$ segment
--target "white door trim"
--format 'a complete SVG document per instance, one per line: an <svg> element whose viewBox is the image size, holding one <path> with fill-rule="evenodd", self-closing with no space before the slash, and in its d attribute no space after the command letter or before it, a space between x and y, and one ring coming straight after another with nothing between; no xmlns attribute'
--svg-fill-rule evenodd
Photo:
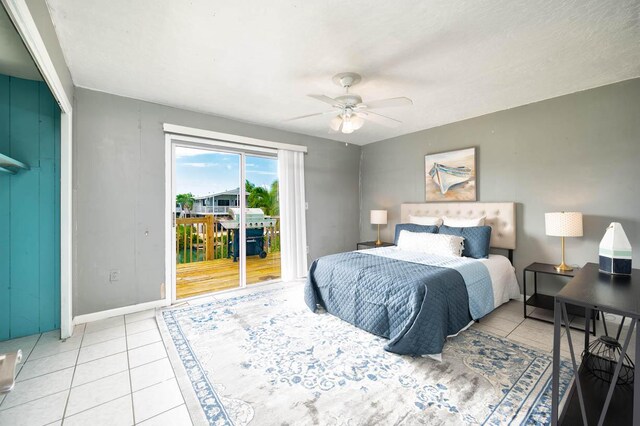
<svg viewBox="0 0 640 426"><path fill-rule="evenodd" d="M283 149L293 151L307 152L307 147L302 145L297 145L271 141L247 137L217 132L172 124L164 123L163 128L165 132L177 135L194 136L212 141L233 142L244 145L278 149Z"/></svg>
<svg viewBox="0 0 640 426"><path fill-rule="evenodd" d="M72 231L73 227L72 214L72 103L65 91L60 77L57 72L27 5L25 0L1 0L10 18L17 29L32 57L61 109L61 148L60 217L60 284L61 288L60 297L60 314L61 338L66 338L71 336L73 332L72 302L72 267Z"/></svg>
<svg viewBox="0 0 640 426"><path fill-rule="evenodd" d="M166 133L165 138L165 282L164 286L165 292L165 301L166 305L170 305L175 298L173 294L175 290L175 257L174 248L176 243L175 239L174 220L175 215L174 188L174 175L173 171L174 157L174 153L172 135Z"/></svg>

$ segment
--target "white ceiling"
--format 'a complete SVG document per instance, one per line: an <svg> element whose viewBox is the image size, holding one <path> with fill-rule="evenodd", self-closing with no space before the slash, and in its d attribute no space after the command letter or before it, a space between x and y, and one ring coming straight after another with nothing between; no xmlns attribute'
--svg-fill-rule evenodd
<svg viewBox="0 0 640 426"><path fill-rule="evenodd" d="M47 0L75 85L187 109L209 113L296 132L358 144L364 144L545 99L640 76L640 0L483 0L321 1L247 0L240 2L216 0ZM313 92L337 97L342 91L330 81L333 74L351 70L363 74L364 81L352 90L367 100L400 96L413 98L414 107L378 110L405 123L394 130L370 122L352 135L328 134L329 116L284 123L287 118L326 110L325 105L305 96Z"/></svg>
<svg viewBox="0 0 640 426"><path fill-rule="evenodd" d="M36 65L9 17L6 12L3 6L0 5L0 74L31 80L43 80Z"/></svg>

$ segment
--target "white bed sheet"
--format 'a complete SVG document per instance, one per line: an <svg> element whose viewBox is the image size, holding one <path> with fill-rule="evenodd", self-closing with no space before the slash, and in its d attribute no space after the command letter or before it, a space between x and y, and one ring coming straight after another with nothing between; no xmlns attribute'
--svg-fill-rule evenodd
<svg viewBox="0 0 640 426"><path fill-rule="evenodd" d="M494 309L507 302L511 299L518 299L520 296L520 291L515 272L515 269L507 257L500 255L490 254L488 259L477 259L487 267L493 284L494 298Z"/></svg>

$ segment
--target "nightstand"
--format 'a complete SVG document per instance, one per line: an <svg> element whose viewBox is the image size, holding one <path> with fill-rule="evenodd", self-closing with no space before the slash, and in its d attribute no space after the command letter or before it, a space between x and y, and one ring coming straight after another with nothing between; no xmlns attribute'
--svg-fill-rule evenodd
<svg viewBox="0 0 640 426"><path fill-rule="evenodd" d="M544 263L535 262L526 267L523 271L523 292L525 301L524 306L524 319L529 318L553 324L553 321L542 318L527 315L527 306L535 307L553 311L554 307L554 295L543 294L538 292L537 283L538 274L544 274L572 278L580 271L580 268L575 268L571 271L556 271L555 265ZM577 306L567 305L567 310L569 315L585 316L585 309ZM527 280L528 272L533 274L534 293L527 298ZM592 323L592 334L596 336L596 312L590 312ZM584 331L581 327L570 326L574 329Z"/></svg>
<svg viewBox="0 0 640 426"><path fill-rule="evenodd" d="M377 245L375 241L368 241L364 242L361 242L357 243L356 249L359 250L363 247L366 249L382 247L386 247L395 246L395 244L387 242L383 242L379 245Z"/></svg>

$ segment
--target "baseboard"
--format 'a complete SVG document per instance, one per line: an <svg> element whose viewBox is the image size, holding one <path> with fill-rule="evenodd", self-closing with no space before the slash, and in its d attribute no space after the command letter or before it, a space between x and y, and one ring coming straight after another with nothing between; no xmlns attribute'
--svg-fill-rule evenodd
<svg viewBox="0 0 640 426"><path fill-rule="evenodd" d="M167 306L167 300L163 299L154 301L137 304L93 313L75 316L73 319L73 324L81 324L104 319L116 316L129 314L155 308Z"/></svg>

